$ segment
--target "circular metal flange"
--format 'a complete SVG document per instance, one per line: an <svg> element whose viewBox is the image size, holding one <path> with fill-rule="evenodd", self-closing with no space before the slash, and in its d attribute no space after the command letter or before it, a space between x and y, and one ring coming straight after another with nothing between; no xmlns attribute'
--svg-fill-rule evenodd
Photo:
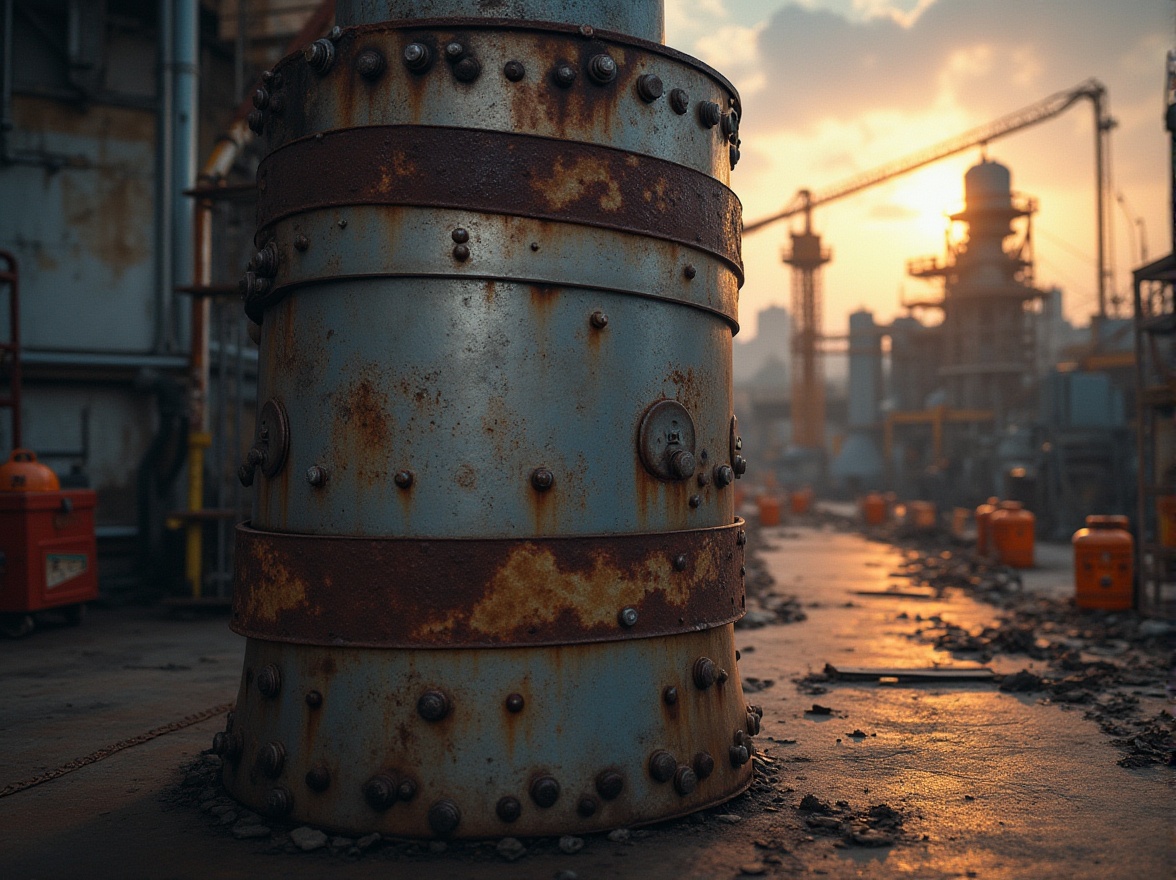
<svg viewBox="0 0 1176 880"><path fill-rule="evenodd" d="M649 472L663 480L678 481L689 479L694 474L695 428L693 420L686 408L676 401L663 400L654 404L645 412L640 425L638 446L642 463Z"/></svg>
<svg viewBox="0 0 1176 880"><path fill-rule="evenodd" d="M258 418L255 447L261 450L263 454L259 466L265 476L272 478L280 471L285 461L289 447L289 422L285 409L279 401L271 398L263 405Z"/></svg>

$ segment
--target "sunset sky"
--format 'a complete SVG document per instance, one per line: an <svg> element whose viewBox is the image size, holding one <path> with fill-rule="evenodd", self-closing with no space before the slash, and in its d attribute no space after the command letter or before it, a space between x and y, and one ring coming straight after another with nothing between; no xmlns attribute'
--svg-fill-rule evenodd
<svg viewBox="0 0 1176 880"><path fill-rule="evenodd" d="M1139 263L1140 235L1129 218L1142 217L1151 260L1170 250L1168 139L1163 127L1165 52L1176 44L1176 1L1165 0L666 0L667 44L696 56L722 71L739 89L744 103L742 160L732 178L748 222L780 209L800 187L818 191L1094 77L1108 86L1111 115L1119 122L1112 139L1112 217L1116 288L1129 298L1131 268ZM981 157L978 148L818 210L814 226L833 250L833 263L825 268L826 334L844 334L847 313L863 305L884 321L900 313L900 289L909 297L929 289L904 273L908 258L943 254L945 215L962 207L963 173ZM1062 286L1070 319L1084 324L1096 307L1093 121L1088 100L1058 118L991 144L987 156L1011 167L1014 190L1039 200L1034 225L1038 286ZM789 303L789 275L779 256L788 234L785 221L743 241L747 280L741 298L742 339L755 335L755 313L768 305Z"/></svg>

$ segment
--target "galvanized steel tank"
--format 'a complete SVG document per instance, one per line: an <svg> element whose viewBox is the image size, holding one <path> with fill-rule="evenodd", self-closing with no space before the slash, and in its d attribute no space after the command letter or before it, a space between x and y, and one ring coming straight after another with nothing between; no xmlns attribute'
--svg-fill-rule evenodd
<svg viewBox="0 0 1176 880"><path fill-rule="evenodd" d="M744 468L732 405L731 353L741 275L740 204L726 183L738 156L739 96L707 65L662 46L662 3L613 0L506 0L491 19L471 0L352 0L338 3L339 28L269 72L250 121L269 146L258 172L258 252L245 279L247 313L262 325L257 442L240 474L256 491L253 521L238 528L234 630L249 637L237 709L216 741L229 791L253 808L342 831L465 837L586 832L661 820L728 799L748 786L759 712L745 703L737 674L732 622L743 614L743 527L734 514L732 482Z"/></svg>

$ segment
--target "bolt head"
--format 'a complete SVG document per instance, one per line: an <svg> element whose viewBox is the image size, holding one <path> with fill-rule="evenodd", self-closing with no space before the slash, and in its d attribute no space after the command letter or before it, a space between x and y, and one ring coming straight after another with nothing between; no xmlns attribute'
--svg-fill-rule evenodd
<svg viewBox="0 0 1176 880"><path fill-rule="evenodd" d="M257 757L257 765L263 774L271 778L276 778L280 775L283 768L286 756L286 752L281 742L269 742L259 750Z"/></svg>
<svg viewBox="0 0 1176 880"><path fill-rule="evenodd" d="M745 546L747 540L746 536L746 532L741 530L737 534L736 542L738 546Z"/></svg>
<svg viewBox="0 0 1176 880"><path fill-rule="evenodd" d="M589 61L588 68L590 79L599 84L606 84L616 79L618 70L617 62L607 54L602 53L592 57Z"/></svg>
<svg viewBox="0 0 1176 880"><path fill-rule="evenodd" d="M367 780L362 789L365 800L372 809L379 811L384 811L390 808L397 800L398 780L389 774L385 773L380 773Z"/></svg>
<svg viewBox="0 0 1176 880"><path fill-rule="evenodd" d="M252 94L252 102L255 108L259 110L264 110L268 105L270 97L269 91L264 88L259 88Z"/></svg>
<svg viewBox="0 0 1176 880"><path fill-rule="evenodd" d="M464 262L468 260L470 256L470 250L467 244L458 244L453 247L453 258L459 262Z"/></svg>
<svg viewBox="0 0 1176 880"><path fill-rule="evenodd" d="M322 694L316 690L311 690L306 693L305 700L306 704L309 708L316 709L322 706L323 699Z"/></svg>
<svg viewBox="0 0 1176 880"><path fill-rule="evenodd" d="M598 804L596 800L589 795L582 795L577 803L577 814L584 818L588 818L592 816L597 812Z"/></svg>
<svg viewBox="0 0 1176 880"><path fill-rule="evenodd" d="M294 245L295 249L301 252L307 251L309 247L309 239L303 234L299 233L294 240Z"/></svg>
<svg viewBox="0 0 1176 880"><path fill-rule="evenodd" d="M261 110L256 109L249 112L247 119L248 126L254 133L260 135L263 131L265 117Z"/></svg>
<svg viewBox="0 0 1176 880"><path fill-rule="evenodd" d="M329 770L325 767L316 767L308 770L305 776L305 784L312 790L316 792L322 792L328 789L330 785L330 775Z"/></svg>
<svg viewBox="0 0 1176 880"><path fill-rule="evenodd" d="M535 778L530 787L530 796L539 808L548 808L554 805L560 796L560 784L555 778L549 775L545 775Z"/></svg>
<svg viewBox="0 0 1176 880"><path fill-rule="evenodd" d="M266 800L266 811L269 816L276 818L282 818L289 814L293 806L293 799L289 790L282 786L276 786L267 793Z"/></svg>
<svg viewBox="0 0 1176 880"><path fill-rule="evenodd" d="M673 568L678 571L684 571L688 564L688 560L685 554L678 554L673 561Z"/></svg>
<svg viewBox="0 0 1176 880"><path fill-rule="evenodd" d="M265 697L272 699L278 695L281 685L281 675L278 667L272 664L267 664L258 671L255 681L259 692Z"/></svg>
<svg viewBox="0 0 1176 880"><path fill-rule="evenodd" d="M715 467L713 471L714 480L717 486L721 488L731 484L735 478L733 469L729 465L723 464Z"/></svg>
<svg viewBox="0 0 1176 880"><path fill-rule="evenodd" d="M463 244L468 242L470 237L468 232L465 228L459 227L450 232L452 241L458 244Z"/></svg>
<svg viewBox="0 0 1176 880"><path fill-rule="evenodd" d="M608 325L609 319L606 313L600 310L597 310L592 313L590 317L590 322L591 326L597 329L603 329Z"/></svg>
<svg viewBox="0 0 1176 880"><path fill-rule="evenodd" d="M413 484L414 480L414 476L412 472L407 470L401 470L396 473L393 479L396 486L401 489L409 489Z"/></svg>
<svg viewBox="0 0 1176 880"><path fill-rule="evenodd" d="M421 717L428 722L437 722L443 720L450 712L450 700L444 692L436 689L431 689L424 692L418 700L417 709Z"/></svg>
<svg viewBox="0 0 1176 880"><path fill-rule="evenodd" d="M520 693L512 693L506 698L505 705L509 712L516 714L522 711L525 706L525 699Z"/></svg>
<svg viewBox="0 0 1176 880"><path fill-rule="evenodd" d="M658 783L667 782L673 778L677 769L677 762L668 751L658 749L651 754L648 764L648 771L651 778Z"/></svg>
<svg viewBox="0 0 1176 880"><path fill-rule="evenodd" d="M682 449L672 452L669 463L671 473L673 473L676 479L687 479L694 474L696 463L694 454L688 450Z"/></svg>
<svg viewBox="0 0 1176 880"><path fill-rule="evenodd" d="M407 802L411 801L415 796L417 792L417 785L415 781L411 779L402 779L399 784L396 791L397 797L400 801Z"/></svg>
<svg viewBox="0 0 1176 880"><path fill-rule="evenodd" d="M698 779L702 780L708 777L713 771L715 766L715 762L712 756L706 752L700 752L694 756L693 764L693 768Z"/></svg>
<svg viewBox="0 0 1176 880"><path fill-rule="evenodd" d="M403 52L402 58L406 67L413 71L422 71L430 65L431 61L431 50L425 45L417 41L406 46Z"/></svg>
<svg viewBox="0 0 1176 880"><path fill-rule="evenodd" d="M702 502L701 495L694 494L689 497L688 502L689 507L693 509L699 508Z"/></svg>
<svg viewBox="0 0 1176 880"><path fill-rule="evenodd" d="M716 103L709 101L704 101L699 103L697 111L699 122L705 127L712 128L719 124L722 116L721 108Z"/></svg>
<svg viewBox="0 0 1176 880"><path fill-rule="evenodd" d="M447 58L452 61L458 60L465 56L466 52L465 46L461 43L457 41L452 41L444 46L444 52Z"/></svg>
<svg viewBox="0 0 1176 880"><path fill-rule="evenodd" d="M517 82L522 80L525 75L525 68L523 64L516 60L511 60L504 65L503 72L505 77L512 82Z"/></svg>
<svg viewBox="0 0 1176 880"><path fill-rule="evenodd" d="M729 149L729 163L732 169L737 165L741 157L741 153L738 147L732 144Z"/></svg>
<svg viewBox="0 0 1176 880"><path fill-rule="evenodd" d="M458 61L454 67L454 75L457 80L464 83L469 83L473 82L480 76L481 70L481 64L474 58L470 56L466 56Z"/></svg>
<svg viewBox="0 0 1176 880"><path fill-rule="evenodd" d="M663 689L663 701L668 705L673 705L677 703L679 698L678 689L674 686L668 686Z"/></svg>
<svg viewBox="0 0 1176 880"><path fill-rule="evenodd" d="M321 39L314 42L304 50L303 55L308 65L319 74L325 74L333 64L335 56L335 50L334 43L328 39Z"/></svg>
<svg viewBox="0 0 1176 880"><path fill-rule="evenodd" d="M548 491L554 486L554 473L548 468L545 467L535 468L530 477L532 487L538 491Z"/></svg>
<svg viewBox="0 0 1176 880"><path fill-rule="evenodd" d="M327 471L322 467L318 465L313 465L307 469L306 475L308 483L314 487L321 487L327 482Z"/></svg>
<svg viewBox="0 0 1176 880"><path fill-rule="evenodd" d="M595 787L598 794L605 800L613 800L620 796L624 787L624 777L619 771L609 769L599 772L595 779Z"/></svg>
<svg viewBox="0 0 1176 880"><path fill-rule="evenodd" d="M453 833L461 822L461 814L459 808L452 800L442 799L431 806L427 815L428 823L432 831L439 836L444 837Z"/></svg>
<svg viewBox="0 0 1176 880"><path fill-rule="evenodd" d="M748 735L754 736L759 734L761 727L761 721L759 716L753 712L749 711L746 716L746 730Z"/></svg>
<svg viewBox="0 0 1176 880"><path fill-rule="evenodd" d="M507 796L502 798L497 802L495 810L496 814L501 821L509 823L516 821L521 815L521 803L514 797Z"/></svg>
<svg viewBox="0 0 1176 880"><path fill-rule="evenodd" d="M692 264L687 264L683 270L684 277L689 280L695 278L697 274L697 268Z"/></svg>
<svg viewBox="0 0 1176 880"><path fill-rule="evenodd" d="M670 91L669 101L672 110L679 115L683 115L687 113L689 108L689 95L684 89L676 88Z"/></svg>
<svg viewBox="0 0 1176 880"><path fill-rule="evenodd" d="M741 477L747 472L747 461L744 457L737 455L733 463L733 471L737 479ZM742 444L740 439L736 444L737 449L741 448Z"/></svg>
<svg viewBox="0 0 1176 880"><path fill-rule="evenodd" d="M737 134L739 126L739 115L733 110L721 116L721 129L724 135L730 137Z"/></svg>
<svg viewBox="0 0 1176 880"><path fill-rule="evenodd" d="M716 682L719 684L725 683L729 678L729 674L725 668L719 668L716 678Z"/></svg>
<svg viewBox="0 0 1176 880"><path fill-rule="evenodd" d="M560 64L555 68L554 77L556 84L562 88L570 88L575 82L577 75L575 68L568 64Z"/></svg>
<svg viewBox="0 0 1176 880"><path fill-rule="evenodd" d="M664 92L664 86L662 80L654 74L644 74L638 78L636 85L639 97L647 103L651 103L661 98Z"/></svg>
<svg viewBox="0 0 1176 880"><path fill-rule="evenodd" d="M631 607L626 607L619 612L618 617L620 624L625 627L631 627L635 625L638 619L638 614L637 610Z"/></svg>
<svg viewBox="0 0 1176 880"><path fill-rule="evenodd" d="M743 745L734 745L729 748L729 759L733 767L740 767L747 763L750 758L747 748Z"/></svg>
<svg viewBox="0 0 1176 880"><path fill-rule="evenodd" d="M703 690L707 689L715 683L718 677L718 668L714 661L706 657L699 657L695 662L692 671L692 676L694 683L698 689Z"/></svg>
<svg viewBox="0 0 1176 880"><path fill-rule="evenodd" d="M680 795L685 796L694 792L697 787L698 782L698 778L694 770L690 766L682 765L677 768L674 777L674 785L675 789Z"/></svg>
<svg viewBox="0 0 1176 880"><path fill-rule="evenodd" d="M356 57L355 66L360 75L367 80L375 80L383 74L386 64L383 54L375 49L365 49Z"/></svg>

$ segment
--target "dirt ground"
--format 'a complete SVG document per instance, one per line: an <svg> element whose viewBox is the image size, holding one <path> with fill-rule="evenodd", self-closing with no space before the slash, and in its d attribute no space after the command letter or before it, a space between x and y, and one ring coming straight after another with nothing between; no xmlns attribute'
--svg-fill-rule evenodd
<svg viewBox="0 0 1176 880"><path fill-rule="evenodd" d="M80 628L48 625L22 641L0 642L0 877L17 878L123 877L127 878L340 877L586 880L597 878L735 878L747 876L1063 878L1176 877L1175 768L1171 766L1173 689L1166 690L1176 629L1131 615L1078 614L1064 603L1072 587L1069 547L1039 547L1038 567L1019 577L970 567L959 547L944 558L932 542L903 548L813 520L751 534L759 561L749 567L749 626L736 632L747 699L764 707L756 780L750 792L715 810L656 826L577 838L448 844L336 839L256 819L221 797L208 747L236 690L244 644L220 618L179 620L153 609L96 610ZM846 681L827 675L825 667L916 667L978 663L994 670L993 680L925 683ZM47 782L10 793L11 786L95 753L102 757Z"/></svg>

